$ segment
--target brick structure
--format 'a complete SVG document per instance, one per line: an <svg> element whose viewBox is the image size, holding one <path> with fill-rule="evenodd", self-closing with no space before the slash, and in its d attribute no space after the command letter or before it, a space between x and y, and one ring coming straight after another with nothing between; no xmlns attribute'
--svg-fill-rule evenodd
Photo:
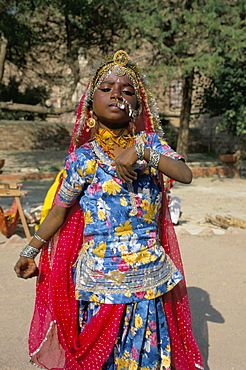
<svg viewBox="0 0 246 370"><path fill-rule="evenodd" d="M74 124L55 123L39 121L2 121L0 123L0 150L19 151L46 150L62 150L69 147L73 125Z"/></svg>

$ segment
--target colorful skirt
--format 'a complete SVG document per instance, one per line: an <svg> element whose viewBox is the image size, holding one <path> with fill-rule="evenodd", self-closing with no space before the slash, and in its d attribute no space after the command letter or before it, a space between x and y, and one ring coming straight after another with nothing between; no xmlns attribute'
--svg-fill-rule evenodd
<svg viewBox="0 0 246 370"><path fill-rule="evenodd" d="M170 341L167 323L162 301L162 295L152 300L145 300L138 302L126 304L126 306L121 325L113 350L101 370L162 370L171 369L171 354ZM83 329L90 320L100 309L100 304L92 302L79 301L79 322L82 333Z"/></svg>

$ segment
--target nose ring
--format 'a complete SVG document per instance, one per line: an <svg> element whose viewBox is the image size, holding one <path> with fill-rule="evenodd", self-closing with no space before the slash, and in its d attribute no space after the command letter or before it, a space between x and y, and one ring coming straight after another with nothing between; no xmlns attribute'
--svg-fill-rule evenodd
<svg viewBox="0 0 246 370"><path fill-rule="evenodd" d="M122 98L122 102L121 103L117 97L116 100L116 105L120 108L118 109L124 110L125 108L125 104L126 102L124 98Z"/></svg>

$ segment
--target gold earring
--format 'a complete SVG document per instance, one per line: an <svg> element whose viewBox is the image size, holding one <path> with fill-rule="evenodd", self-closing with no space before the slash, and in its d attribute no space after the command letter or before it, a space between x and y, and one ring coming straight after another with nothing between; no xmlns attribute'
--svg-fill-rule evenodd
<svg viewBox="0 0 246 370"><path fill-rule="evenodd" d="M92 116L93 112L91 110L90 113L91 117L87 120L87 126L90 128L86 130L89 131L89 129L93 128L94 126L95 128L96 121Z"/></svg>

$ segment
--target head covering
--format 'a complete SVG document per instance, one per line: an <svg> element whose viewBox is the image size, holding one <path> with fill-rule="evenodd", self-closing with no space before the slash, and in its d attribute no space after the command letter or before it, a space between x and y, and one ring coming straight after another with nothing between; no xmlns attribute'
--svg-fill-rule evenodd
<svg viewBox="0 0 246 370"><path fill-rule="evenodd" d="M95 92L101 83L112 73L121 76L126 75L132 83L138 100L138 106L137 115L134 120L134 123L136 127L136 132L145 130L147 134L155 132L160 136L164 136L160 122L157 106L144 75L137 63L131 60L126 52L122 50L118 50L114 55L107 56L95 70L93 75L79 103L75 124L69 151L71 152L82 145L93 137L97 128L91 130L88 125L88 121L91 117L91 114L93 98Z"/></svg>
<svg viewBox="0 0 246 370"><path fill-rule="evenodd" d="M71 208L66 221L49 246L45 245L42 252L39 265L39 274L37 285L35 308L30 330L29 340L30 360L36 365L47 369L88 370L100 370L113 348L120 325L125 305L102 304L100 310L83 330L81 335L78 331L78 308L72 276L72 267L83 244L83 236L84 220L83 213L78 203ZM69 151L71 152L82 145L92 137L93 132L88 129L87 121L90 117L93 95L100 83L109 73L126 73L132 81L136 92L141 113L135 119L137 131L155 132L162 134L155 102L141 73L137 64L133 63L125 52L120 50L111 57L105 59L97 69L79 103L75 126ZM185 280L183 280L168 293L163 296L163 301L170 332L172 360L172 367L177 370L192 370L203 369L201 355L192 333L190 312ZM160 174L160 181L163 187L163 203L159 223L159 228L162 232L162 244L165 251L183 274L183 269L177 240L169 214L166 200L162 174ZM53 187L52 194L56 193Z"/></svg>

